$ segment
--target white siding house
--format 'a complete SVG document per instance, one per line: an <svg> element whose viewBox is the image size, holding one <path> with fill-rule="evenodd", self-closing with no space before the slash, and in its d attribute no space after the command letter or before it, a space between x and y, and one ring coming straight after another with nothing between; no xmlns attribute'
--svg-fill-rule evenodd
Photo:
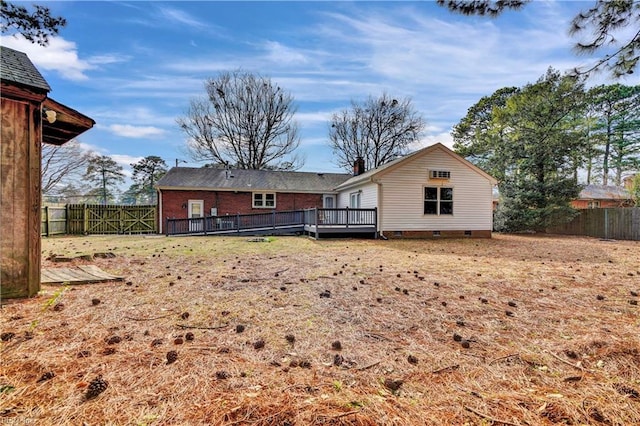
<svg viewBox="0 0 640 426"><path fill-rule="evenodd" d="M387 238L449 236L491 237L493 213L492 190L496 183L495 179L441 144L437 143L377 168L353 177L337 187L338 195L338 207L378 208L378 231Z"/></svg>

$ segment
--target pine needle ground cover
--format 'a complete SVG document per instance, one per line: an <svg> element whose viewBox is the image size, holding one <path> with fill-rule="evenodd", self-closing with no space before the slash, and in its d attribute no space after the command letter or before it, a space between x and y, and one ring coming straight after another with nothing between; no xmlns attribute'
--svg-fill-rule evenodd
<svg viewBox="0 0 640 426"><path fill-rule="evenodd" d="M640 424L640 243L568 237L496 235L490 240L386 241L360 240L313 240L302 237L248 238L236 237L83 237L43 239L43 267L52 267L56 256L72 258L71 264L93 264L108 272L127 277L121 282L67 286L45 286L38 297L5 303L1 309L0 423L54 425L450 425Z"/></svg>

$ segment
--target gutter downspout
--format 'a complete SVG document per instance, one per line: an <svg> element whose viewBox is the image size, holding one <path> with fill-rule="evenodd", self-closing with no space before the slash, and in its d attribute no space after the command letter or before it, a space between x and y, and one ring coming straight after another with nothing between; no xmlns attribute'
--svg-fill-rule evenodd
<svg viewBox="0 0 640 426"><path fill-rule="evenodd" d="M157 189L158 195L158 232L159 234L163 234L163 230L162 209L162 191L159 189Z"/></svg>
<svg viewBox="0 0 640 426"><path fill-rule="evenodd" d="M383 207L383 196L382 183L377 180L371 179L377 186L378 211L378 216L377 221L379 230L378 231L379 238L385 240L389 239L383 234L381 226L382 225Z"/></svg>

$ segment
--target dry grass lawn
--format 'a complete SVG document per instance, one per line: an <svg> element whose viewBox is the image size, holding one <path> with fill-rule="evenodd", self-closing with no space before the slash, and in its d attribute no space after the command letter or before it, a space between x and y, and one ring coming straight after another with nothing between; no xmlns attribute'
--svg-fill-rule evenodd
<svg viewBox="0 0 640 426"><path fill-rule="evenodd" d="M492 240L386 241L360 240L313 240L302 237L275 237L264 243L241 237L72 237L43 239L43 267L70 266L45 260L52 255L73 257L100 252L114 252L114 258L73 261L72 265L90 263L125 277L125 281L71 286L44 286L39 297L4 304L1 311L0 424L77 425L451 425L640 424L640 243L568 237L495 235ZM94 380L102 375L102 389Z"/></svg>

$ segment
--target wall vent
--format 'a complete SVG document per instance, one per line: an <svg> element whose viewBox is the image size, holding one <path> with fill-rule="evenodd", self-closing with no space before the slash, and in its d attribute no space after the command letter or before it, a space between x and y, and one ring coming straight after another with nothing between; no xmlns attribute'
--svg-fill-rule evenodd
<svg viewBox="0 0 640 426"><path fill-rule="evenodd" d="M451 176L451 172L446 170L430 170L429 173L429 178L432 179L450 179Z"/></svg>

